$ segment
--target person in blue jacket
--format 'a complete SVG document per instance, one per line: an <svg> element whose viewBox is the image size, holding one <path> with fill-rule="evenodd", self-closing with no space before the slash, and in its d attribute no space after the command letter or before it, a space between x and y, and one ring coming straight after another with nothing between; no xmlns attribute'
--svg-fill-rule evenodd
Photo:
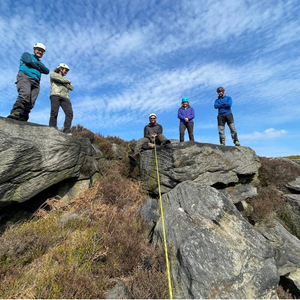
<svg viewBox="0 0 300 300"><path fill-rule="evenodd" d="M240 146L240 144L238 140L237 132L235 128L234 120L233 115L231 110L232 102L232 98L228 96L225 96L225 89L222 87L218 87L220 88L217 88L218 97L215 101L214 105L215 109L218 109L218 118L217 116L219 134L220 142L221 145L225 145L225 126L226 122L229 127L231 134L231 136L235 145L236 146Z"/></svg>
<svg viewBox="0 0 300 300"><path fill-rule="evenodd" d="M20 59L20 63L19 70L17 77L17 85L18 97L8 117L9 118L21 121L27 121L29 118L29 114L31 110L34 106L39 93L41 76L42 73L47 74L49 73L49 69L45 67L45 66L40 60L43 56L46 49L44 45L40 43L36 43L33 48L33 54L26 52L23 53Z"/></svg>
<svg viewBox="0 0 300 300"><path fill-rule="evenodd" d="M194 127L194 123L193 119L195 118L195 113L193 108L189 105L189 101L187 97L183 97L182 100L182 105L178 110L178 117L180 120L179 130L180 134L180 142L184 142L184 134L186 129L188 130L189 138L190 141L194 141L194 136L193 131Z"/></svg>

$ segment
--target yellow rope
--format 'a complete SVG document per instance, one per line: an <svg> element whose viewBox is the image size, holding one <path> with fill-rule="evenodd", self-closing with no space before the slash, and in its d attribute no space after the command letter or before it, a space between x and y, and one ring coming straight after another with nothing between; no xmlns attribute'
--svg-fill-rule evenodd
<svg viewBox="0 0 300 300"><path fill-rule="evenodd" d="M165 254L166 258L167 271L168 275L168 279L169 289L170 299L173 299L172 294L171 278L170 273L169 264L167 247L166 238L164 221L163 210L161 195L160 184L158 167L158 163L157 156L155 139L154 137L154 145L156 166L157 174L157 179L159 192L160 204L161 214L163 231L164 241Z"/></svg>

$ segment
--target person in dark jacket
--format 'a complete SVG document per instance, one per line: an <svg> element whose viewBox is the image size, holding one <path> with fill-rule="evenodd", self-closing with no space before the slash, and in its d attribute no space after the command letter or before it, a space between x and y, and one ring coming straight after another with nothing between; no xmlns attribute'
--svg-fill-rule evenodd
<svg viewBox="0 0 300 300"><path fill-rule="evenodd" d="M180 142L184 142L184 134L186 129L188 130L189 138L190 141L194 141L193 128L194 130L194 123L193 119L195 118L195 113L193 108L189 105L189 101L187 97L183 97L182 100L182 105L178 110L178 117L180 121L179 129L180 135Z"/></svg>
<svg viewBox="0 0 300 300"><path fill-rule="evenodd" d="M58 66L50 75L51 91L50 89L51 110L50 115L49 126L57 128L57 118L59 110L61 106L65 114L65 119L63 131L65 133L71 135L71 125L73 117L73 113L72 106L69 95L69 91L73 91L73 87L70 80L65 78L69 71L69 67L64 63L60 63Z"/></svg>
<svg viewBox="0 0 300 300"><path fill-rule="evenodd" d="M18 97L8 117L9 118L21 121L27 121L29 118L29 114L31 110L34 106L39 93L40 87L41 73L48 74L49 70L40 60L43 56L46 49L44 45L40 43L36 43L33 48L33 54L26 52L23 53L20 59L20 65L16 83L17 85Z"/></svg>
<svg viewBox="0 0 300 300"><path fill-rule="evenodd" d="M136 161L143 144L148 143L148 147L154 148L155 144L162 145L164 145L170 143L170 139L169 141L163 134L163 129L161 125L156 122L157 118L155 113L151 113L149 117L149 119L150 123L144 127L144 137L138 140L135 147L133 155L129 155L129 158ZM155 139L155 143L154 145L154 141Z"/></svg>
<svg viewBox="0 0 300 300"><path fill-rule="evenodd" d="M214 105L215 109L218 109L218 118L217 116L219 134L220 142L220 144L225 146L225 126L226 122L229 127L231 134L231 136L235 145L236 146L240 146L240 144L238 140L237 132L235 128L234 120L233 115L231 110L232 102L232 98L228 96L225 96L225 90L222 86L217 89L218 96L219 95L217 100L216 98Z"/></svg>

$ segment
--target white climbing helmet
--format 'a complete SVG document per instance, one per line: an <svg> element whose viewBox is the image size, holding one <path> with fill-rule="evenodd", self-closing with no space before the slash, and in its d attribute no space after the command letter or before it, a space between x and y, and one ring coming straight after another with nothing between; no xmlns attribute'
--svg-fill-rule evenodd
<svg viewBox="0 0 300 300"><path fill-rule="evenodd" d="M35 43L33 47L34 48L40 48L44 50L45 52L46 50L45 44L44 46L42 43L41 43Z"/></svg>
<svg viewBox="0 0 300 300"><path fill-rule="evenodd" d="M68 65L64 63L60 63L58 66L59 69L61 67L69 70L69 69Z"/></svg>

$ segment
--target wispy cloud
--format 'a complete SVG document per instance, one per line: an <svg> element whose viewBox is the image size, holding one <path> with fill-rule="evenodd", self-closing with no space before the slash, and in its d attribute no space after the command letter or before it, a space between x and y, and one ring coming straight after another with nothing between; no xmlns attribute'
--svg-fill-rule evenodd
<svg viewBox="0 0 300 300"><path fill-rule="evenodd" d="M269 128L262 132L255 132L248 134L244 134L240 135L240 137L242 140L249 141L256 141L265 140L276 139L281 137L287 133L287 131L285 130L276 130L273 128Z"/></svg>
<svg viewBox="0 0 300 300"><path fill-rule="evenodd" d="M74 91L70 93L74 111L74 124L80 123L94 131L117 132L127 137L131 132L137 139L150 111L157 112L166 130L171 133L177 130L177 111L182 96L188 96L196 111L195 130L216 130L216 113L212 105L217 95L215 89L222 84L233 99L233 110L239 136L250 141L281 138L287 135L283 132L298 121L300 112L298 96L300 91L298 66L300 62L298 51L300 44L300 4L297 0L255 1L202 0L180 1L163 0L159 1L120 1L74 0L71 4L65 1L55 2L48 0L42 1L0 0L1 8L0 27L2 72L0 76L0 109L3 115L8 114L17 95L16 88L14 84L21 54L25 51L31 52L33 43L40 41L48 48L42 60L51 71L62 61L70 66L68 77L74 86ZM31 120L44 124L48 124L49 112L49 76L42 76L41 90L36 106L31 115ZM200 139L211 140L210 134L201 132ZM63 122L63 114L59 113L59 123ZM279 123L284 130L274 130ZM132 126L141 130L132 130Z"/></svg>

